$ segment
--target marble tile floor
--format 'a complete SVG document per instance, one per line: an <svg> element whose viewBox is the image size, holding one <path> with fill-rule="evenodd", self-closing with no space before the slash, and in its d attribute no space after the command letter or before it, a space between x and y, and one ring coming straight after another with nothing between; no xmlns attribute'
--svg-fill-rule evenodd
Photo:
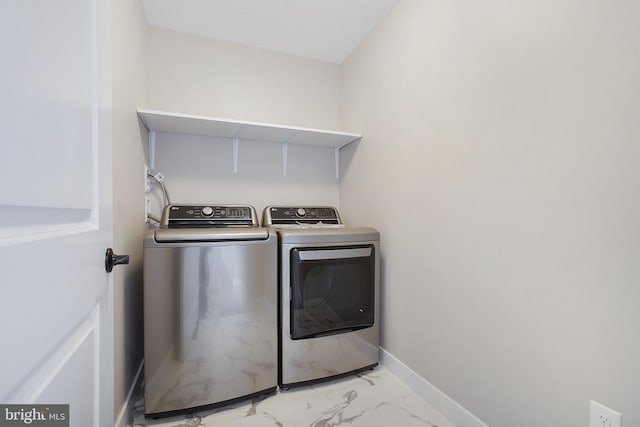
<svg viewBox="0 0 640 427"><path fill-rule="evenodd" d="M320 427L346 426L353 427L385 427L392 426L413 427L456 427L448 420L382 365L372 370L338 379L297 388L242 402L220 408L156 420L144 417L144 402L141 393L129 418L131 427L151 426L156 427L210 427L214 426L249 427L299 427L303 426Z"/></svg>

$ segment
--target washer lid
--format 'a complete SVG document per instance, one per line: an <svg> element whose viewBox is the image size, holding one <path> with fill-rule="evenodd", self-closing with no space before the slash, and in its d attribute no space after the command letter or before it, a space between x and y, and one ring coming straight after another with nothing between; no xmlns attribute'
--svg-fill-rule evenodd
<svg viewBox="0 0 640 427"><path fill-rule="evenodd" d="M269 230L265 228L230 228L188 229L157 229L154 233L154 240L159 243L196 242L246 241L268 240L270 236Z"/></svg>

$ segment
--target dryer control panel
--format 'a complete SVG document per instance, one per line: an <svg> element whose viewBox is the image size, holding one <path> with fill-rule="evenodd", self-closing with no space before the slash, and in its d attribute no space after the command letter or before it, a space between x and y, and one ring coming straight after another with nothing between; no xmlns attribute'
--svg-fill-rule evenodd
<svg viewBox="0 0 640 427"><path fill-rule="evenodd" d="M263 226L289 225L322 224L331 225L342 224L340 217L336 208L325 206L320 207L310 206L298 207L300 206L268 206L263 213Z"/></svg>
<svg viewBox="0 0 640 427"><path fill-rule="evenodd" d="M249 205L225 205L199 204L179 205L173 204L165 207L161 222L161 228L223 228L246 227L257 227L259 226L255 209Z"/></svg>

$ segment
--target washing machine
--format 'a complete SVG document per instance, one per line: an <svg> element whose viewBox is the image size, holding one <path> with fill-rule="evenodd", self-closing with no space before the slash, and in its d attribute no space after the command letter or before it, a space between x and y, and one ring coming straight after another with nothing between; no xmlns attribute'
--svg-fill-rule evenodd
<svg viewBox="0 0 640 427"><path fill-rule="evenodd" d="M277 385L277 237L272 229L259 227L255 209L247 205L174 205L164 208L159 230L148 231L144 241L144 383L145 415L155 418L208 407L228 404L234 401L276 391Z"/></svg>
<svg viewBox="0 0 640 427"><path fill-rule="evenodd" d="M380 288L379 277L380 235L376 229L368 227L345 227L336 208L332 207L268 206L263 213L263 226L277 230L279 245L279 312L278 319L279 341L279 365L278 382L282 389L348 374L375 367L379 360L379 308Z"/></svg>

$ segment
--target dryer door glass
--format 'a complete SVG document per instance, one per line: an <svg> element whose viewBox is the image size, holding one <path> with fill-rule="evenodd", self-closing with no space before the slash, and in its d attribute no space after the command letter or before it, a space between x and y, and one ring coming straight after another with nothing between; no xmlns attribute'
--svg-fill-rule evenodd
<svg viewBox="0 0 640 427"><path fill-rule="evenodd" d="M301 339L356 330L373 326L374 321L375 277L375 261L373 244L363 246L350 246L311 248L298 248L291 250L291 291L290 330L292 339Z"/></svg>

